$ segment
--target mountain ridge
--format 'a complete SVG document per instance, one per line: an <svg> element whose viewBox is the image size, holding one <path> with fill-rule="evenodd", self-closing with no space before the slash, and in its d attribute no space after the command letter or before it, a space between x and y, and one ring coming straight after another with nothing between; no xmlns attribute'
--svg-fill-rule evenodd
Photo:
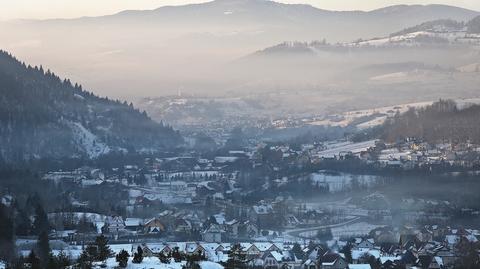
<svg viewBox="0 0 480 269"><path fill-rule="evenodd" d="M175 148L181 141L181 136L170 127L153 122L145 112L141 112L125 102L115 101L97 96L90 92L83 90L81 85L73 84L67 79L62 80L50 70L45 71L42 66L34 67L21 62L10 54L4 51L0 51L0 145L0 159L7 163L13 163L37 159L78 158L88 158L92 159L111 152L137 152L147 150L155 151Z"/></svg>
<svg viewBox="0 0 480 269"><path fill-rule="evenodd" d="M59 20L35 21L0 26L0 31L4 33L0 46L24 58L53 67L60 73L73 76L90 88L99 89L102 95L115 96L126 96L131 89L135 89L137 94L145 97L174 94L180 89L185 93L199 94L224 92L238 89L240 85L233 85L231 81L238 81L238 75L219 76L230 62L254 51L288 40L326 40L331 43L341 42L385 36L393 32L431 20L450 18L456 20L468 20L480 14L474 11L444 5L412 6L397 6L371 11L329 11L302 4L285 4L272 1L251 1L215 1L198 4L164 7L147 11L129 11L101 17ZM128 76L135 71L135 81Z"/></svg>
<svg viewBox="0 0 480 269"><path fill-rule="evenodd" d="M316 15L336 15L340 14L357 15L371 15L378 14L382 15L389 14L387 15L397 14L403 12L418 12L423 10L436 9L448 9L460 12L469 13L472 19L475 14L480 16L480 11L451 5L437 4L429 4L423 5L419 4L405 5L392 5L366 11L362 10L332 10L319 8L309 4L300 4L296 3L292 4L266 0L216 0L207 2L187 4L183 5L169 5L151 9L140 10L132 9L120 11L115 13L97 16L86 16L71 18L34 19L22 19L19 21L28 22L48 22L71 21L110 19L119 17L134 16L139 15L143 16L148 15L162 15L162 13L184 10L232 7L250 7L247 5L262 5L270 7L284 9L288 8L293 9L297 9L297 11L305 11L316 12ZM454 19L444 16L443 19ZM9 22L14 22L14 19Z"/></svg>

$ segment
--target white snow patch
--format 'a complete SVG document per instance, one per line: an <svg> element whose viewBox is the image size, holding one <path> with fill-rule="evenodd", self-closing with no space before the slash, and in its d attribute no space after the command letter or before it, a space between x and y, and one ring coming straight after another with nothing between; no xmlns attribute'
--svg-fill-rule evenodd
<svg viewBox="0 0 480 269"><path fill-rule="evenodd" d="M70 126L74 135L74 141L81 149L85 151L89 158L97 158L102 155L110 152L110 148L106 144L102 142L91 132L87 129L81 124L77 122L70 122Z"/></svg>

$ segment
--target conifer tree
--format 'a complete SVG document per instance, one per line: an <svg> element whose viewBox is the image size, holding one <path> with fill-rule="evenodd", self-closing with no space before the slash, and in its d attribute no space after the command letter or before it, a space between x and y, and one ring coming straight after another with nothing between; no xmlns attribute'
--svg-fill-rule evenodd
<svg viewBox="0 0 480 269"><path fill-rule="evenodd" d="M101 235L97 237L96 236L95 243L97 247L97 254L98 252L97 260L102 261L103 261L112 256L114 254L113 253L108 244L108 240L107 239L104 235Z"/></svg>
<svg viewBox="0 0 480 269"><path fill-rule="evenodd" d="M138 245L137 252L133 254L135 255L134 256L132 262L134 263L138 263L138 264L142 262L143 260L143 251L141 247L139 246Z"/></svg>
<svg viewBox="0 0 480 269"><path fill-rule="evenodd" d="M130 255L129 254L127 251L122 249L116 256L116 260L119 264L119 267L125 268L126 267L128 263L128 259Z"/></svg>
<svg viewBox="0 0 480 269"><path fill-rule="evenodd" d="M26 261L30 264L30 268L33 269L40 269L41 267L40 263L40 259L38 258L33 250L31 250L30 254L28 256Z"/></svg>
<svg viewBox="0 0 480 269"><path fill-rule="evenodd" d="M48 233L49 229L48 217L42 205L38 204L35 209L35 217L33 225L34 226L34 230L37 235L39 235L43 232L44 232Z"/></svg>
<svg viewBox="0 0 480 269"><path fill-rule="evenodd" d="M225 264L225 269L243 269L247 267L247 262L245 253L244 253L240 244L234 244L228 254L228 259L226 263Z"/></svg>
<svg viewBox="0 0 480 269"><path fill-rule="evenodd" d="M0 260L11 261L14 257L14 231L13 222L8 211L7 207L0 203Z"/></svg>
<svg viewBox="0 0 480 269"><path fill-rule="evenodd" d="M47 267L48 262L49 264L49 259L51 255L51 251L50 249L48 235L46 231L42 231L39 236L38 239L37 247L39 255L39 258L41 262L42 267Z"/></svg>

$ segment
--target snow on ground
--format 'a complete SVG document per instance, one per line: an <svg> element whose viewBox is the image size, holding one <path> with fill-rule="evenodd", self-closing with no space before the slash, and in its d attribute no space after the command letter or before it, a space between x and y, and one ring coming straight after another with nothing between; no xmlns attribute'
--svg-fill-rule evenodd
<svg viewBox="0 0 480 269"><path fill-rule="evenodd" d="M370 128L381 125L386 121L387 117L388 116L380 116L370 121L364 122L360 124L356 125L357 129L362 130Z"/></svg>
<svg viewBox="0 0 480 269"><path fill-rule="evenodd" d="M381 81L386 80L390 81L393 79L402 79L407 77L408 76L408 72L397 72L393 73L390 73L382 75L371 77L370 80L377 81Z"/></svg>
<svg viewBox="0 0 480 269"><path fill-rule="evenodd" d="M181 269L184 264L185 266L185 262L180 263L172 262L169 264L165 264L161 263L159 259L156 257L145 257L142 262L143 263L138 264L132 263L132 257L130 257L126 268L129 269ZM106 268L114 268L118 266L118 262L116 262L115 258L109 258L106 262Z"/></svg>
<svg viewBox="0 0 480 269"><path fill-rule="evenodd" d="M371 269L371 268L370 264L349 264L348 267L350 269Z"/></svg>
<svg viewBox="0 0 480 269"><path fill-rule="evenodd" d="M172 260L169 264L162 264L157 257L145 257L140 265L132 263L132 257L130 257L127 268L132 269L181 269L185 262L180 263L176 263ZM51 243L52 253L57 256L60 252L64 252L70 259L75 260L79 258L82 252L82 245L63 245L61 246L57 245L53 246ZM24 240L18 239L16 241L17 247L21 247L19 254L25 257L29 255L31 248L35 246L37 240ZM130 255L135 251L133 244L110 244L109 246L115 256L117 254L122 250L126 250ZM223 266L215 262L209 261L203 261L199 263L201 269L223 269ZM118 264L115 259L115 257L110 257L105 263L108 268L115 268ZM224 261L227 259L227 255L223 254L213 258L214 261ZM98 265L102 265L101 261Z"/></svg>
<svg viewBox="0 0 480 269"><path fill-rule="evenodd" d="M332 144L328 145L326 150L321 151L316 154L320 158L333 158L337 156L342 152L352 152L353 154L360 153L364 151L366 151L370 148L375 146L375 144L376 140L370 140L368 141L356 143L350 142L341 142L336 144Z"/></svg>
<svg viewBox="0 0 480 269"><path fill-rule="evenodd" d="M333 236L335 239L339 239L340 237L344 237L361 236L368 235L370 231L379 227L383 227L380 225L375 225L364 222L358 222L360 223L355 223L339 227L335 227L331 229Z"/></svg>
<svg viewBox="0 0 480 269"><path fill-rule="evenodd" d="M75 142L80 148L84 150L87 155L91 158L96 158L111 151L110 148L102 142L92 133L81 124L77 122L70 122L70 126L72 130L74 137Z"/></svg>
<svg viewBox="0 0 480 269"><path fill-rule="evenodd" d="M441 76L442 74L438 72L430 70L422 69L415 69L410 71L390 73L372 77L370 79L371 82L380 83L403 83L423 81L427 78L431 78Z"/></svg>
<svg viewBox="0 0 480 269"><path fill-rule="evenodd" d="M350 111L339 114L331 115L327 116L325 119L313 121L308 124L312 125L321 126L345 127L349 125L363 117L370 117L374 115L378 115L375 119L362 122L357 123L357 127L362 124L366 124L362 127L366 127L366 125L371 125L372 128L375 121L379 124L383 123L383 117L390 117L394 116L397 112L401 113L405 112L410 108L424 107L425 106L430 105L434 102L417 102L419 103L398 104L400 105L382 107L360 110Z"/></svg>
<svg viewBox="0 0 480 269"><path fill-rule="evenodd" d="M443 32L421 31L414 32L390 37L381 38L377 38L363 41L348 43L344 43L344 46L351 47L357 47L370 46L379 47L393 45L412 46L416 46L422 44L422 38L438 38L446 40L452 43L462 43L463 39L466 39L466 32L458 31L460 32ZM467 39L475 40L474 36Z"/></svg>
<svg viewBox="0 0 480 269"><path fill-rule="evenodd" d="M132 257L130 257L126 268L129 269L181 269L185 264L185 262L181 262L179 263L172 261L168 264L161 263L157 257L145 257L142 262L143 263L138 264L132 263ZM199 262L200 269L223 269L224 267L218 263L206 261ZM106 262L106 268L114 268L118 266L118 263L115 258L109 258Z"/></svg>
<svg viewBox="0 0 480 269"><path fill-rule="evenodd" d="M470 64L458 67L457 68L458 71L466 73L480 72L480 63L474 63Z"/></svg>
<svg viewBox="0 0 480 269"><path fill-rule="evenodd" d="M201 268L202 269L221 269L225 268L221 265L217 263L207 261L203 261L199 263L199 264Z"/></svg>
<svg viewBox="0 0 480 269"><path fill-rule="evenodd" d="M380 250L374 249L369 249L367 250L352 250L352 259L357 260L359 259L366 254L367 254L376 258L376 259L380 258L381 253ZM351 269L351 268L352 267L348 268Z"/></svg>
<svg viewBox="0 0 480 269"><path fill-rule="evenodd" d="M319 120L312 122L308 123L311 125L318 126L323 126L340 127L345 127L347 126L352 122L348 119L338 120L326 119L322 119L324 120Z"/></svg>
<svg viewBox="0 0 480 269"><path fill-rule="evenodd" d="M408 103L389 106L359 110L345 112L339 114L329 115L322 119L312 121L307 123L310 125L321 126L344 127L352 124L355 120L357 124L356 127L360 129L364 129L380 125L384 122L386 118L394 116L397 113L403 113L407 111L411 108L418 108L425 107L435 102L433 101L427 101L425 102ZM472 98L470 99L456 99L455 101L460 108L473 104L480 104L480 98ZM367 120L363 122L357 122L363 117L371 117L375 115L375 118ZM389 76L400 78L400 74L393 75L392 73L388 75ZM384 76L376 78L379 80L388 78Z"/></svg>

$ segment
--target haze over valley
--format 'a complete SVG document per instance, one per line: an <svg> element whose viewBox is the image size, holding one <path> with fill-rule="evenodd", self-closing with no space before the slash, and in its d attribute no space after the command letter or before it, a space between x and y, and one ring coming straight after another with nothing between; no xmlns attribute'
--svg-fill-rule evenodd
<svg viewBox="0 0 480 269"><path fill-rule="evenodd" d="M369 10L381 1L339 2L335 4L362 8L356 11L335 11L318 8L333 2L305 0L311 4L288 4L264 0L223 0L142 10L125 10L112 15L71 17L82 12L81 7L91 7L87 14L98 14L130 4L140 8L148 1L97 2L87 1L20 0L2 5L13 14L39 14L48 19L14 19L0 22L0 207L0 269L89 269L93 268L166 269L480 269L480 63L480 11L439 4L395 5ZM457 4L475 6L474 1L465 0ZM58 14L58 20L44 14Z"/></svg>
<svg viewBox="0 0 480 269"><path fill-rule="evenodd" d="M284 42L308 42L325 40L330 44L382 37L386 37L395 32L432 20L445 19L467 22L479 14L475 11L455 7L438 5L393 6L367 12L337 12L318 9L308 5L290 5L260 0L219 0L207 3L170 7L163 7L149 11L126 11L108 16L73 19L8 21L0 24L3 35L0 46L22 59L34 64L47 66L63 76L67 76L100 94L115 97L125 97L131 100L137 97L155 97L173 94L221 95L253 93L279 90L278 84L289 90L325 88L355 74L354 69L367 65L364 61L383 58L381 52L369 54L354 51L350 63L345 65L345 55L339 55L329 51L322 53L317 61L291 61L281 58L276 62L259 65L245 62L245 58L250 59L252 54ZM414 61L431 65L437 64L446 69L474 63L475 58L467 60L465 51L462 58L454 49L436 62L435 52L419 60L411 50L404 53L410 57L394 57L370 64L385 64ZM295 72L286 77L292 66L298 66L297 71L306 75L297 77ZM331 61L338 64L340 68L326 70ZM349 64L358 61L356 67ZM470 53L477 56L477 50ZM461 59L455 62L452 58Z"/></svg>

